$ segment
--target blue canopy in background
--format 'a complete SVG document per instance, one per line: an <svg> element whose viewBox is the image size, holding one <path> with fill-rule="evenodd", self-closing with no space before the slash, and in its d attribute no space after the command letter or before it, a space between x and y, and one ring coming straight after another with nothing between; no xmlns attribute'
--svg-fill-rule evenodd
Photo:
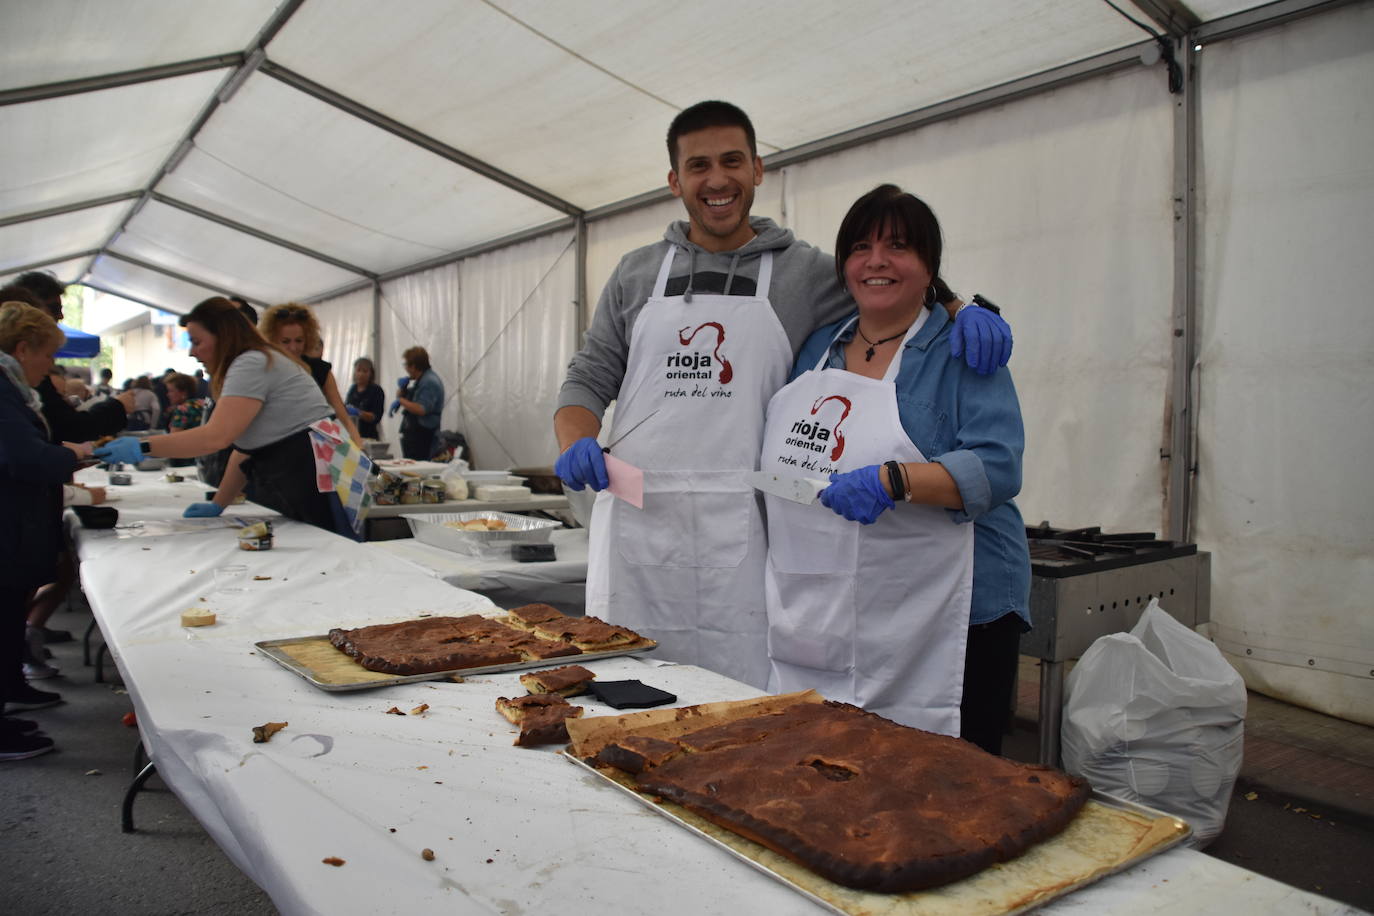
<svg viewBox="0 0 1374 916"><path fill-rule="evenodd" d="M59 323L59 327L66 336L66 341L63 345L54 355L60 358L90 358L99 354L101 345L99 336L87 333Z"/></svg>

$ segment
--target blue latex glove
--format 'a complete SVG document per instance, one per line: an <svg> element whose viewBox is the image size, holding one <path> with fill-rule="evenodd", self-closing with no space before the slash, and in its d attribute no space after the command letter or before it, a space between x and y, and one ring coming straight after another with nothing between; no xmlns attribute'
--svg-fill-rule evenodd
<svg viewBox="0 0 1374 916"><path fill-rule="evenodd" d="M388 416L394 416L401 409L400 400L394 400L391 404L388 410Z"/></svg>
<svg viewBox="0 0 1374 916"><path fill-rule="evenodd" d="M989 375L1008 363L1012 348L1012 338L1010 326L1001 316L990 310L969 304L958 312L950 339L951 354L955 359L964 356L968 365L981 375Z"/></svg>
<svg viewBox="0 0 1374 916"><path fill-rule="evenodd" d="M183 513L183 518L219 517L224 509L220 506L212 502L196 502L188 506Z"/></svg>
<svg viewBox="0 0 1374 916"><path fill-rule="evenodd" d="M131 436L121 436L92 451L95 457L107 463L137 464L147 457L142 451L140 438Z"/></svg>
<svg viewBox="0 0 1374 916"><path fill-rule="evenodd" d="M850 472L830 474L830 486L820 492L819 497L822 504L849 520L871 525L883 511L894 508L895 504L881 482L882 466L871 465Z"/></svg>
<svg viewBox="0 0 1374 916"><path fill-rule="evenodd" d="M594 437L585 437L576 441L558 457L555 466L555 472L566 484L576 491L582 491L586 485L597 491L606 489L609 485L608 476L601 447Z"/></svg>
<svg viewBox="0 0 1374 916"><path fill-rule="evenodd" d="M361 412L360 409L352 405L346 405L345 410L350 417L359 417Z"/></svg>
<svg viewBox="0 0 1374 916"><path fill-rule="evenodd" d="M398 389L403 390L410 384L411 380L409 376L406 375L399 378L397 384Z"/></svg>

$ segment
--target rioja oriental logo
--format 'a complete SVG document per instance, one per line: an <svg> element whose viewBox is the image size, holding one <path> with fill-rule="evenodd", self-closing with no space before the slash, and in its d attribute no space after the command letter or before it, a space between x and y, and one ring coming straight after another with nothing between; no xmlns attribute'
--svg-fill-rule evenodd
<svg viewBox="0 0 1374 916"><path fill-rule="evenodd" d="M668 378L709 378L712 359L721 364L718 380L721 385L729 384L733 376L733 370L729 360L721 356L720 352L725 340L725 331L722 325L716 322L705 322L689 332L687 327L679 330L679 343L683 346L689 346L702 329L709 328L716 330L717 339L711 356L697 353L685 353L668 356L667 367L679 370L668 374Z"/></svg>
<svg viewBox="0 0 1374 916"><path fill-rule="evenodd" d="M829 456L830 461L837 461L844 451L845 439L841 429L842 424L851 412L852 405L849 399L842 396L826 396L815 401L810 412L811 417L816 417L827 402L835 402L840 408L838 419L829 426L819 420L798 420L791 427L789 437L785 440L786 444L817 452L823 452L827 444L833 442L833 448Z"/></svg>

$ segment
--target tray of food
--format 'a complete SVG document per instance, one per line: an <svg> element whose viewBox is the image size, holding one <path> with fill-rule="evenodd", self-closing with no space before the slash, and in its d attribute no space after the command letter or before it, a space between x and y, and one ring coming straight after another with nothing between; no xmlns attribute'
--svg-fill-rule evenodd
<svg viewBox="0 0 1374 916"><path fill-rule="evenodd" d="M1052 769L996 758L966 742L909 728L811 692L614 716L569 719L566 724L572 744L566 759L831 911L844 914L1008 914L1026 911L1183 842L1192 833L1186 822L1148 807L1093 793L1084 781Z"/></svg>
<svg viewBox="0 0 1374 916"><path fill-rule="evenodd" d="M451 513L402 513L416 539L442 549L474 556L509 550L509 545L525 543L547 543L553 530L562 527L562 522L516 514L492 511L468 511Z"/></svg>
<svg viewBox="0 0 1374 916"><path fill-rule="evenodd" d="M261 653L320 689L333 692L350 691L403 683L526 669L644 653L655 648L657 643L628 629L590 617L569 617L548 605L534 604L515 608L496 618L475 614L458 617L437 616L349 629L337 628L325 634L266 640L254 644Z"/></svg>

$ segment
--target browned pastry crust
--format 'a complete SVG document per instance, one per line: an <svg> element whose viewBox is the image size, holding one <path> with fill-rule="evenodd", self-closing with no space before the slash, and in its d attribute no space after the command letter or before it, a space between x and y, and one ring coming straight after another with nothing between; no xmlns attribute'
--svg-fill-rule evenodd
<svg viewBox="0 0 1374 916"><path fill-rule="evenodd" d="M596 676L593 672L581 665L568 665L562 667L532 672L519 676L520 683L532 694L553 693L568 697L586 692L589 684Z"/></svg>
<svg viewBox="0 0 1374 916"><path fill-rule="evenodd" d="M513 626L528 630L532 630L536 624L558 620L566 615L548 604L536 603L513 608L507 611L508 623Z"/></svg>
<svg viewBox="0 0 1374 916"><path fill-rule="evenodd" d="M520 726L520 733L514 743L519 746L528 746L564 742L570 739L565 725L567 719L582 717L583 707L570 705L567 700L555 694L536 694L512 699L501 696L496 702L496 709L511 722Z"/></svg>
<svg viewBox="0 0 1374 916"><path fill-rule="evenodd" d="M585 651L594 651L612 649L635 642L639 639L638 635L626 628L606 623L598 618L589 616L581 618L565 617L557 620L536 624L534 628L536 633L546 638L568 641Z"/></svg>
<svg viewBox="0 0 1374 916"><path fill-rule="evenodd" d="M569 643L541 638L536 634L515 629L480 615L469 615L461 617L432 617L398 623L376 625L354 629L332 629L329 634L331 643L355 659L366 669L395 675L408 675L521 662L525 660L561 657L581 654L581 650Z"/></svg>
<svg viewBox="0 0 1374 916"><path fill-rule="evenodd" d="M595 762L600 765L611 766L633 774L639 774L650 768L660 765L685 750L681 745L673 741L645 736L631 735L605 746L595 757Z"/></svg>
<svg viewBox="0 0 1374 916"><path fill-rule="evenodd" d="M884 892L912 891L949 883L1021 854L1030 846L1061 831L1084 804L1091 790L1085 781L1053 769L1020 764L990 755L965 741L902 726L845 703L795 705L775 714L748 718L684 735L673 742L625 739L602 751L603 762L635 772L639 787L681 805L842 885ZM676 744L684 753L674 753L663 744Z"/></svg>
<svg viewBox="0 0 1374 916"><path fill-rule="evenodd" d="M553 694L545 693L528 695L515 698L499 697L495 704L497 711L513 724L521 724L532 712L552 707L571 707L566 698Z"/></svg>

